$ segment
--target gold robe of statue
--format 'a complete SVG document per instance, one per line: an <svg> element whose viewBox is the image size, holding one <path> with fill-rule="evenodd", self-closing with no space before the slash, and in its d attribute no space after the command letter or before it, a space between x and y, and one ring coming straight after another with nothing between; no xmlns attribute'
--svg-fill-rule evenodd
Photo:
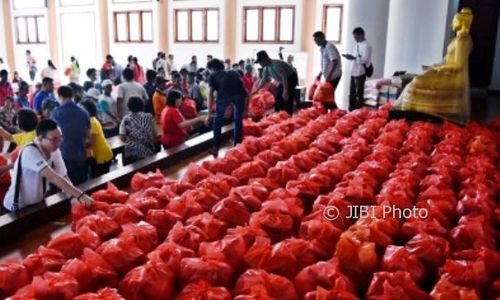
<svg viewBox="0 0 500 300"><path fill-rule="evenodd" d="M468 58L472 48L472 41L469 33L471 24L473 19L472 11L468 8L464 8L453 17L452 28L456 35L447 48L447 53L442 62L431 67L421 74L415 77L413 81L407 86L401 95L396 107L403 110L413 110L443 117L461 123L468 123L470 113L469 102L469 87Z"/></svg>

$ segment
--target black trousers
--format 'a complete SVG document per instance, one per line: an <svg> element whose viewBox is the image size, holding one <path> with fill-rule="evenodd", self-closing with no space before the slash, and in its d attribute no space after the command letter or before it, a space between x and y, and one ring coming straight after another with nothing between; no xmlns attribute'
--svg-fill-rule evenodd
<svg viewBox="0 0 500 300"><path fill-rule="evenodd" d="M299 101L296 88L298 84L298 79L297 73L293 74L286 79L288 84L288 100L283 99L283 93L284 87L283 83L280 83L276 91L275 102L276 100L275 107L275 111L287 111L291 115L293 112L294 103Z"/></svg>
<svg viewBox="0 0 500 300"><path fill-rule="evenodd" d="M90 172L90 178L95 178L105 174L109 173L111 162L111 161L100 164L97 164L94 159L90 159L92 160L89 160Z"/></svg>
<svg viewBox="0 0 500 300"><path fill-rule="evenodd" d="M366 79L366 75L362 75L360 76L351 76L350 90L349 97L349 111L351 111L362 107L364 102L364 86Z"/></svg>
<svg viewBox="0 0 500 300"><path fill-rule="evenodd" d="M333 94L335 94L335 92L338 86L338 84L342 76L341 74L339 77L328 81L333 87ZM336 103L331 103L333 104L325 104L325 108L328 109L336 109L337 107ZM334 97L335 100L335 95L333 95Z"/></svg>

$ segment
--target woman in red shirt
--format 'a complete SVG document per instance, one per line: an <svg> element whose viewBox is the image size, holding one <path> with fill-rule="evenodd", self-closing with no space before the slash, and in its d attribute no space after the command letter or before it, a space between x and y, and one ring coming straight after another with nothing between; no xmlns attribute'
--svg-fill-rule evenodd
<svg viewBox="0 0 500 300"><path fill-rule="evenodd" d="M181 92L177 90L172 90L168 92L166 103L167 106L163 109L161 116L162 135L161 140L163 145L166 149L174 147L183 143L189 136L189 131L190 127L196 124L204 122L204 116L199 116L193 119L185 120L180 111L179 108L182 102L183 96Z"/></svg>
<svg viewBox="0 0 500 300"><path fill-rule="evenodd" d="M252 92L253 86L254 84L253 67L251 64L247 64L245 67L245 73L243 77L242 78L243 84L248 94L251 94Z"/></svg>

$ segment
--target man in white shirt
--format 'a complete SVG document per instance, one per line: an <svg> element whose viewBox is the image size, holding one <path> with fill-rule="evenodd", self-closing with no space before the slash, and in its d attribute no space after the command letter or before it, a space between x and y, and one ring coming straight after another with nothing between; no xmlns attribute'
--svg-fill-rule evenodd
<svg viewBox="0 0 500 300"><path fill-rule="evenodd" d="M173 54L169 54L166 63L166 68L165 72L166 76L171 76L171 74L173 71L177 71L177 69L174 60L174 56Z"/></svg>
<svg viewBox="0 0 500 300"><path fill-rule="evenodd" d="M162 53L162 54L160 58L156 63L155 71L158 73L162 69L165 74L164 78L170 79L171 77L170 73L167 73L168 66L165 57L165 53Z"/></svg>
<svg viewBox="0 0 500 300"><path fill-rule="evenodd" d="M145 103L149 98L149 97L144 87L138 83L133 81L134 74L132 69L126 68L123 72L123 77L125 81L118 86L117 99L117 117L121 120L128 112L127 104L129 99L132 97L137 97L141 98Z"/></svg>
<svg viewBox="0 0 500 300"><path fill-rule="evenodd" d="M62 133L54 119L47 119L40 122L36 130L37 136L34 142L27 145L22 149L16 162L13 172L12 183L4 199L4 206L7 211L16 211L25 207L36 204L43 201L48 187L48 183L51 183L69 195L88 206L92 206L93 200L70 182L67 176L67 171L59 147L62 141Z"/></svg>
<svg viewBox="0 0 500 300"><path fill-rule="evenodd" d="M351 76L351 80L349 98L349 110L353 110L362 107L364 100L364 84L366 80L366 74L365 67L369 67L372 63L371 58L372 48L366 40L364 30L360 27L356 27L353 31L354 38L356 42L353 50L353 54L344 54L343 56L349 60L353 61Z"/></svg>
<svg viewBox="0 0 500 300"><path fill-rule="evenodd" d="M327 42L324 32L318 31L313 34L314 42L320 47L321 59L321 72L318 74L317 79L320 80L322 76L328 82L332 85L335 91L341 78L342 74L342 70L340 56L338 49L331 43Z"/></svg>

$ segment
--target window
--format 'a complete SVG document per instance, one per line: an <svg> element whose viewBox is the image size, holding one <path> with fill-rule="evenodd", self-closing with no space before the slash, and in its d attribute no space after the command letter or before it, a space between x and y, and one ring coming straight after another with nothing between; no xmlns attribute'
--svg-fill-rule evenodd
<svg viewBox="0 0 500 300"><path fill-rule="evenodd" d="M44 0L13 0L13 7L15 10L32 9L42 8L46 8L46 1ZM5 0L3 1L7 1L9 0Z"/></svg>
<svg viewBox="0 0 500 300"><path fill-rule="evenodd" d="M128 43L133 42L152 42L153 40L152 11L130 11L128 12L114 12L114 18L115 42L124 42Z"/></svg>
<svg viewBox="0 0 500 300"><path fill-rule="evenodd" d="M323 31L325 34L327 40L336 43L340 43L341 41L342 28L343 6L341 5L324 5L323 10Z"/></svg>
<svg viewBox="0 0 500 300"><path fill-rule="evenodd" d="M174 11L175 19L175 41L178 42L219 42L219 10L210 8L202 8L200 9L179 9Z"/></svg>
<svg viewBox="0 0 500 300"><path fill-rule="evenodd" d="M274 6L272 7L244 7L243 10L244 16L243 31L243 42L250 43L293 43L294 39L294 30L295 24L294 20L295 16L295 10L294 6Z"/></svg>
<svg viewBox="0 0 500 300"><path fill-rule="evenodd" d="M44 16L16 16L14 20L16 29L17 43L20 44L40 44L46 42L45 33L45 23Z"/></svg>

